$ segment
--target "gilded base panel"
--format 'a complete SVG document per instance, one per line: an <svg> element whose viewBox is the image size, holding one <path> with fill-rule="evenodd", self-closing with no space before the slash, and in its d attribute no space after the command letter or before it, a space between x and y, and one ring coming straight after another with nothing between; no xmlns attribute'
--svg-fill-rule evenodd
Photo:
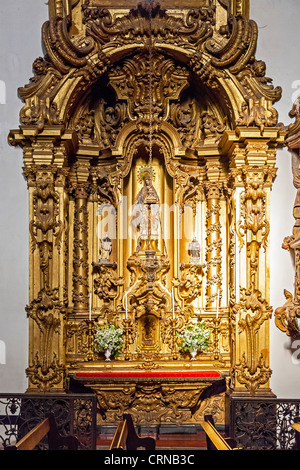
<svg viewBox="0 0 300 470"><path fill-rule="evenodd" d="M98 364L97 368L93 367L86 367L69 373L72 383L83 385L88 389L96 391L98 402L98 425L114 425L120 421L124 413L130 413L136 425L150 426L167 424L178 425L200 423L203 419L204 414L212 414L217 422L223 424L225 414L223 393L218 393L225 390L225 383L226 371L218 371L220 376L214 377L209 376L212 370L207 370L207 377L204 370L194 367L190 369L178 366L172 369L168 368L156 369L160 377L142 371L138 376L134 376L132 366L125 371L121 366L113 368L106 363L102 367ZM205 375L199 377L195 376L190 377L189 372L195 373L199 372ZM114 374L107 373L113 370ZM166 373L160 375L161 371ZM171 371L171 376L167 374ZM123 377L118 377L118 373Z"/></svg>

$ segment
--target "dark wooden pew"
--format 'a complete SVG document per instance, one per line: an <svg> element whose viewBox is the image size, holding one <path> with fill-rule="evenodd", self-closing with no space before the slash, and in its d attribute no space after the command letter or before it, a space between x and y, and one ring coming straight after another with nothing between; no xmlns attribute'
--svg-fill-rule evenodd
<svg viewBox="0 0 300 470"><path fill-rule="evenodd" d="M235 440L229 437L224 437L219 433L215 427L214 422L212 415L204 415L204 422L200 423L206 435L207 450L237 450L237 444Z"/></svg>
<svg viewBox="0 0 300 470"><path fill-rule="evenodd" d="M131 414L123 414L123 421L118 424L116 431L110 446L110 450L114 449L131 450L136 450L141 447L147 450L155 450L156 444L154 438L147 437L143 438L139 437L136 433L132 419Z"/></svg>
<svg viewBox="0 0 300 470"><path fill-rule="evenodd" d="M61 436L58 431L56 421L53 413L50 413L46 418L39 423L13 446L7 446L4 450L33 450L40 442L46 435L48 438L49 450L59 450L63 449L72 450L77 450L78 446L78 439L74 436Z"/></svg>
<svg viewBox="0 0 300 470"><path fill-rule="evenodd" d="M300 417L295 417L294 422L291 426L295 431L295 441L294 450L300 450Z"/></svg>

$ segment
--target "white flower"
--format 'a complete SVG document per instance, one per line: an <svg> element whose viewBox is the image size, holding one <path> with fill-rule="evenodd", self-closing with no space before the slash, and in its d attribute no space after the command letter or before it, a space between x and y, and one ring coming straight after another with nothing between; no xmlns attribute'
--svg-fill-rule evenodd
<svg viewBox="0 0 300 470"><path fill-rule="evenodd" d="M94 339L96 345L95 349L97 353L109 349L111 350L112 354L116 356L119 350L121 349L123 340L122 337L123 331L122 327L118 328L112 325L107 325L101 328L98 326Z"/></svg>
<svg viewBox="0 0 300 470"><path fill-rule="evenodd" d="M190 327L186 327L182 332L177 334L180 340L180 347L185 351L191 351L201 349L199 350L203 351L208 347L210 334L211 333L209 329L205 328L203 324L198 323Z"/></svg>

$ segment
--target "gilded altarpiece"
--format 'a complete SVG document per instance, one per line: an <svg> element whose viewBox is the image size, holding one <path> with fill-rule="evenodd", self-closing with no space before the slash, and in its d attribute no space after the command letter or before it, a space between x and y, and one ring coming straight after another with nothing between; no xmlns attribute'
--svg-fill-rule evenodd
<svg viewBox="0 0 300 470"><path fill-rule="evenodd" d="M217 422L224 421L223 394L206 394L220 381L236 395L272 395L269 385L269 323L273 310L269 303L269 213L272 184L276 174L276 148L284 144L285 131L279 126L274 105L282 93L265 74L265 63L255 58L258 26L249 18L247 1L206 0L185 2L185 6L170 0L161 1L127 2L125 7L112 0L49 0L49 19L41 28L46 57L36 59L33 64L34 76L18 93L25 103L20 112L21 125L10 133L10 143L22 147L24 155L24 170L29 192L30 268L29 304L26 309L30 325L28 379L30 392L64 391L71 376L96 390L100 407L106 415L106 423L113 423L128 411L138 423L197 423L208 410L214 414ZM124 333L123 347L118 357L110 361L95 351L93 338L97 327L108 324L122 328ZM209 347L192 361L190 355L179 348L177 332L200 321L210 330Z"/></svg>

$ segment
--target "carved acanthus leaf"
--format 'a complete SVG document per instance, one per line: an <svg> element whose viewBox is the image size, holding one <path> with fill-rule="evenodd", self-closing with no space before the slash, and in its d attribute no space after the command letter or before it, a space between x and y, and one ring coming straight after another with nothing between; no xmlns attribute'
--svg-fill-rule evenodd
<svg viewBox="0 0 300 470"><path fill-rule="evenodd" d="M167 14L165 10L161 9L159 3L154 1L151 6L149 2L143 1L138 4L136 9L130 10L129 14L122 17L113 19L110 11L102 7L90 7L86 5L83 6L84 20L87 30L87 34L100 44L105 45L108 41L120 46L126 44L135 43L148 37L150 32L149 21L150 13L151 15L151 35L155 38L157 42L162 41L179 42L183 45L193 44L197 46L205 41L208 37L212 36L213 28L215 21L213 8L206 8L194 9L189 11L185 20Z"/></svg>
<svg viewBox="0 0 300 470"><path fill-rule="evenodd" d="M286 301L283 306L279 307L275 310L275 323L278 328L289 336L294 337L299 337L300 333L300 328L299 330L300 322L300 306L298 302L288 290L284 290Z"/></svg>
<svg viewBox="0 0 300 470"><path fill-rule="evenodd" d="M278 119L278 114L274 107L270 107L268 108L265 103L265 100L259 100L254 102L250 99L249 102L244 102L242 105L240 115L237 121L237 126L256 126L260 128L262 133L265 127L272 127L277 125Z"/></svg>

